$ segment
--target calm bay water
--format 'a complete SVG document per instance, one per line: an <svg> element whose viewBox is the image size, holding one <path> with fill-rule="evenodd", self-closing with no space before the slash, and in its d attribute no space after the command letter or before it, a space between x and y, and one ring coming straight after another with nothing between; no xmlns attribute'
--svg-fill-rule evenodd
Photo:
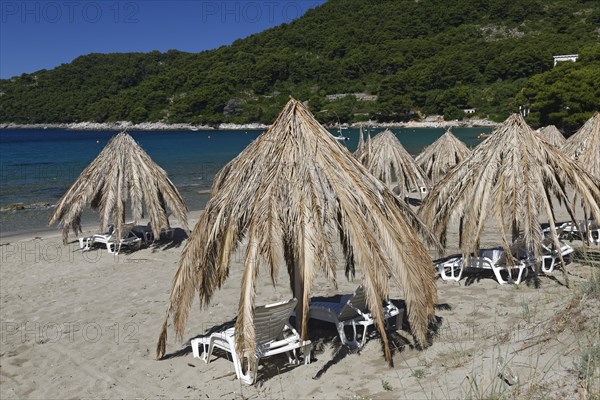
<svg viewBox="0 0 600 400"><path fill-rule="evenodd" d="M32 209L0 211L0 235L44 229L52 212L52 207L85 168L98 154L116 132L53 130L0 130L0 210L19 204L27 206L35 205ZM132 131L132 135L156 163L166 170L191 210L202 209L210 197L208 193L218 170L237 155L262 132L258 131L173 131L139 132ZM418 154L423 148L444 134L444 129L420 128L416 129L393 129L400 141L411 154ZM455 128L452 132L468 146L478 145L477 134L484 132L490 132L492 128ZM347 129L343 133L351 139L343 143L350 151L354 151L358 143L358 129ZM83 223L97 221L97 215L91 210L83 215ZM370 132L372 136L381 130L377 129ZM50 206L36 205L48 202Z"/></svg>

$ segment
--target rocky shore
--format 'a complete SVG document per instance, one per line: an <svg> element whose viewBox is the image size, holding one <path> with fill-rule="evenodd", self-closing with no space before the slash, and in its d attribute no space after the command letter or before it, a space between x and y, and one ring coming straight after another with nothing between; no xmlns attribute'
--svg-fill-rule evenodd
<svg viewBox="0 0 600 400"><path fill-rule="evenodd" d="M19 203L9 204L10 205L0 207L0 212L8 211L12 211L29 210L46 208L55 207L49 202L38 202L30 204Z"/></svg>
<svg viewBox="0 0 600 400"><path fill-rule="evenodd" d="M52 124L22 124L8 123L0 124L0 129L56 129L79 130L102 131L120 131L124 130L137 131L174 131L189 130L193 131L206 130L262 130L266 129L270 126L258 123L242 124L224 123L212 125L174 124L168 124L161 122L146 122L135 124L129 121L120 121L116 122L101 123L91 122L68 123ZM444 121L442 117L434 116L420 121L398 122L381 123L374 121L368 121L349 124L343 124L344 127L357 128L361 127L378 128L440 128L463 127L493 127L499 125L498 123L484 119L467 119L460 121ZM337 128L333 124L330 128Z"/></svg>
<svg viewBox="0 0 600 400"><path fill-rule="evenodd" d="M168 124L161 122L146 122L135 124L129 121L119 121L115 122L102 123L90 122L68 123L51 124L53 123L43 124L18 124L12 123L4 124L0 124L0 129L59 129L93 131L121 131L125 130L134 131L174 131L189 130L193 131L206 130L259 130L268 128L268 125L255 123L242 125L225 123L213 125L198 125L178 123L179 124Z"/></svg>
<svg viewBox="0 0 600 400"><path fill-rule="evenodd" d="M460 121L456 120L445 121L443 118L434 118L430 117L420 121L397 122L381 123L370 121L355 123L348 125L353 128L365 127L386 128L444 128L446 129L454 127L495 127L500 125L500 123L485 119L465 119Z"/></svg>

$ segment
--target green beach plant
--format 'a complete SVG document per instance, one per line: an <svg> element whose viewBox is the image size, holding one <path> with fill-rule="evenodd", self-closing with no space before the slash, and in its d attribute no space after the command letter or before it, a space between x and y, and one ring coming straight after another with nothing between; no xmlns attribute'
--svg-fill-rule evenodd
<svg viewBox="0 0 600 400"><path fill-rule="evenodd" d="M386 380L382 380L382 386L385 391L392 391L393 389L393 388L390 383Z"/></svg>
<svg viewBox="0 0 600 400"><path fill-rule="evenodd" d="M418 369L414 369L411 373L411 376L416 378L417 379L421 379L427 376L429 373L427 370L419 368L416 368Z"/></svg>

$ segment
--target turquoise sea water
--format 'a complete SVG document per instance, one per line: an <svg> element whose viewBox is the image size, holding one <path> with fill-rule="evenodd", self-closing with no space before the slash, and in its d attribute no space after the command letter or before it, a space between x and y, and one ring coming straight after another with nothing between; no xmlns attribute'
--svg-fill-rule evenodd
<svg viewBox="0 0 600 400"><path fill-rule="evenodd" d="M27 206L36 205L30 209L7 211L0 211L0 235L45 229L52 211L52 207L88 164L96 157L112 136L119 132L52 130L20 130L0 130L0 210L19 204ZM129 132L140 144L155 162L165 169L181 193L189 208L195 210L203 208L209 198L208 194L214 177L218 170L237 155L262 132L258 131L176 131L136 132ZM416 155L426 146L444 134L444 129L420 128L416 129L392 129L409 153ZM490 132L491 128L455 128L452 132L468 146L476 146L479 142L476 138L479 133ZM358 143L358 129L347 129L342 133L351 139L343 143L350 151L354 151ZM83 223L95 222L98 218L92 210L84 213ZM42 206L37 203L48 203L50 206ZM372 136L381 129L371 131Z"/></svg>

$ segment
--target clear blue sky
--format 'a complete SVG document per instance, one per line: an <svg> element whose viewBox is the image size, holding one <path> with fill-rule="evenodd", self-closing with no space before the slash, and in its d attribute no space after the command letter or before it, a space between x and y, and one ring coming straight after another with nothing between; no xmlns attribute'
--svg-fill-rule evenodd
<svg viewBox="0 0 600 400"><path fill-rule="evenodd" d="M323 4L326 0L281 0L247 1L226 0L212 1L198 0L176 1L154 0L95 0L91 1L69 0L47 1L0 0L0 78L6 78L43 69L51 69L63 63L68 63L78 56L92 53L165 51L172 49L190 52L197 52L229 44L235 40L297 18L308 9Z"/></svg>

